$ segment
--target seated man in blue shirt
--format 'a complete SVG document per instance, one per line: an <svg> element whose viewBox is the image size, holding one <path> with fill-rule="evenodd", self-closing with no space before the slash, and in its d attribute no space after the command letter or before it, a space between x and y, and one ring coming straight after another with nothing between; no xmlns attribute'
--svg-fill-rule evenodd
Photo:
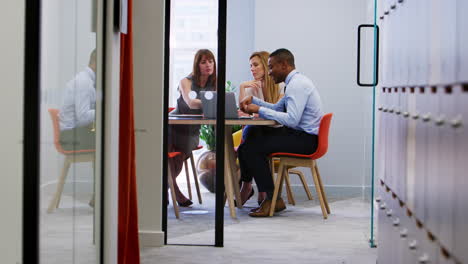
<svg viewBox="0 0 468 264"><path fill-rule="evenodd" d="M301 154L312 154L317 149L319 124L323 115L321 100L317 90L310 79L295 70L294 56L288 49L279 49L270 54L268 63L269 74L277 84L284 81L286 85L284 97L275 104L268 103L251 96L244 98L240 104L241 110L249 114L258 113L260 117L276 121L283 126L279 127L255 126L250 129L243 143L239 146L238 151L241 173L251 176L255 179L259 192L266 192L267 197L258 208L252 209L249 215L253 217L265 217L269 215L274 188L268 156L272 153L281 152ZM275 212L283 211L286 207L283 200L278 198L275 208ZM250 193L251 189L242 188L242 192Z"/></svg>

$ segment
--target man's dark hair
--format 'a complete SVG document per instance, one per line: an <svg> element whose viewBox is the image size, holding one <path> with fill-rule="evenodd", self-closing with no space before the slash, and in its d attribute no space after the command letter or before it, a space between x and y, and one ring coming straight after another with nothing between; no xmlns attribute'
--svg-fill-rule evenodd
<svg viewBox="0 0 468 264"><path fill-rule="evenodd" d="M278 61L282 62L285 61L290 65L290 66L295 67L294 56L289 50L282 48L276 50L269 55L269 57L276 57Z"/></svg>

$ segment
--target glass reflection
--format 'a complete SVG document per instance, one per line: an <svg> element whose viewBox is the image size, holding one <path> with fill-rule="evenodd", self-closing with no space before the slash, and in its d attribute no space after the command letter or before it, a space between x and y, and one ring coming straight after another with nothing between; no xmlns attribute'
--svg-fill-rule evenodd
<svg viewBox="0 0 468 264"><path fill-rule="evenodd" d="M187 0L171 1L170 79L169 96L170 117L184 119L181 124L169 123L168 134L168 150L170 154L168 161L168 171L170 175L168 179L169 188L168 193L169 200L167 213L168 223L167 235L169 244L214 244L215 201L216 141L216 132L213 124L201 123L200 120L205 111L205 104L211 92L216 91L217 75L216 63L217 31L217 0L209 0L193 1ZM210 100L216 107L216 96ZM205 231L209 231L207 236L198 236Z"/></svg>
<svg viewBox="0 0 468 264"><path fill-rule="evenodd" d="M97 75L99 54L96 49L97 1L88 0L72 1L44 1L42 6L41 77L42 96L41 107L41 174L40 263L98 263L99 227L95 225L99 210L94 209L98 204L95 198L96 183L95 167L97 154L95 149L98 144L96 134L100 126L96 122L96 115L102 100L97 84L100 77Z"/></svg>

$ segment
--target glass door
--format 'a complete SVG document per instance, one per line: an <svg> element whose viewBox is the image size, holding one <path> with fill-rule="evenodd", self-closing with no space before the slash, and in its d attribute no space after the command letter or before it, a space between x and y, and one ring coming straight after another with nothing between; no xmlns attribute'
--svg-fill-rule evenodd
<svg viewBox="0 0 468 264"><path fill-rule="evenodd" d="M101 164L101 119L103 102L101 64L102 53L97 44L102 39L102 32L97 26L98 19L102 19L102 10L97 8L102 4L100 0L70 0L66 1L42 1L41 11L40 90L41 94L40 103L40 228L40 263L99 263L101 247L100 228Z"/></svg>
<svg viewBox="0 0 468 264"><path fill-rule="evenodd" d="M164 177L165 185L163 195L164 219L167 244L204 245L222 245L223 198L224 194L223 182L224 172L223 162L224 152L223 135L224 131L223 116L218 114L219 104L224 103L224 61L220 61L223 47L219 44L222 39L221 34L226 28L220 28L220 3L226 1L210 0L193 1L187 0L166 1L166 8L170 8L170 22L165 26L169 33L169 41L166 45L166 56L165 85L167 122L165 124L166 134L165 141L167 153L164 165L168 176Z"/></svg>

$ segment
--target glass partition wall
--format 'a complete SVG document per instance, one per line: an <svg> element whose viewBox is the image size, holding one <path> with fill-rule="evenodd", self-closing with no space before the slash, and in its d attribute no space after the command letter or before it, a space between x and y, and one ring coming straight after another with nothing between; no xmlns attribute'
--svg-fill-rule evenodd
<svg viewBox="0 0 468 264"><path fill-rule="evenodd" d="M101 125L100 118L101 114L102 96L100 60L101 56L97 43L100 38L97 27L98 11L98 0L68 0L66 1L42 1L41 13L41 60L40 149L40 263L98 263L100 258L100 184L101 174L98 168L101 161Z"/></svg>
<svg viewBox="0 0 468 264"><path fill-rule="evenodd" d="M214 245L215 216L217 155L221 155L217 147L216 118L218 75L218 0L203 0L199 1L183 0L172 0L165 3L170 2L170 19L169 70L166 75L169 79L169 85L166 89L168 96L168 110L169 120L167 126L167 145L169 154L167 165L168 175L167 240L167 244L181 244Z"/></svg>

